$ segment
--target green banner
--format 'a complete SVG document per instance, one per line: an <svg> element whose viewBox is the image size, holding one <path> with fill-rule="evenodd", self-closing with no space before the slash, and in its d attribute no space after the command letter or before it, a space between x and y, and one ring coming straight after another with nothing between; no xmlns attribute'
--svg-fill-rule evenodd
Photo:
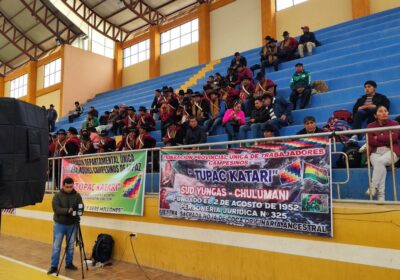
<svg viewBox="0 0 400 280"><path fill-rule="evenodd" d="M145 188L146 168L146 163L147 155L146 151L132 151L132 152L117 154L101 154L89 156L63 159L62 166L62 180L67 177L71 177L74 181L74 187L82 196L85 206L85 211L132 215L143 215L143 204Z"/></svg>

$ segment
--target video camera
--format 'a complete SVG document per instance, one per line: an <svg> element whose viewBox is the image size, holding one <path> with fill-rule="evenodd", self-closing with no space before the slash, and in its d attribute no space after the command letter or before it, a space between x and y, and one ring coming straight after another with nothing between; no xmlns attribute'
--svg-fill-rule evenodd
<svg viewBox="0 0 400 280"><path fill-rule="evenodd" d="M73 208L72 216L77 217L79 217L83 215L84 205L81 203L79 203L77 207Z"/></svg>

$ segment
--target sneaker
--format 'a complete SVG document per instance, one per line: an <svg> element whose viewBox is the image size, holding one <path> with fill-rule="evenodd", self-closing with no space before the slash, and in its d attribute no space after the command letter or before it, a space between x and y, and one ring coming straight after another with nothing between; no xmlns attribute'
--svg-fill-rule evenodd
<svg viewBox="0 0 400 280"><path fill-rule="evenodd" d="M376 194L376 188L372 187L371 187L369 188L368 188L365 194L369 196L370 196L374 197Z"/></svg>
<svg viewBox="0 0 400 280"><path fill-rule="evenodd" d="M72 270L78 270L78 268L72 264L68 264L70 265L66 265L65 268L65 269Z"/></svg>
<svg viewBox="0 0 400 280"><path fill-rule="evenodd" d="M49 275L57 272L57 268L56 267L52 267L48 270L47 274Z"/></svg>

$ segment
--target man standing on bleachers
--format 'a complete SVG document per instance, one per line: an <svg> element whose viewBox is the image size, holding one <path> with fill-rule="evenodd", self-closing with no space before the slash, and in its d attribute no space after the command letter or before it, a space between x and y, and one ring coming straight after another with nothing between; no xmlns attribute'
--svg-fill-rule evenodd
<svg viewBox="0 0 400 280"><path fill-rule="evenodd" d="M52 104L50 104L50 106L48 110L47 111L47 116L48 122L49 132L54 132L55 128L55 121L56 121L58 116L57 112L54 108L54 105Z"/></svg>
<svg viewBox="0 0 400 280"><path fill-rule="evenodd" d="M382 94L376 92L377 85L375 81L369 80L364 83L364 88L365 94L358 99L353 108L353 129L361 129L364 122L370 123L374 121L374 115L376 111L376 108L382 105L386 107L389 111L390 102L386 96ZM356 141L362 137L362 134L357 135L353 135L350 140Z"/></svg>
<svg viewBox="0 0 400 280"><path fill-rule="evenodd" d="M291 78L290 87L292 91L290 96L290 100L293 106L293 110L296 110L297 101L300 97L300 109L304 109L309 103L311 95L311 77L309 72L305 71L302 63L297 63L295 66L295 72Z"/></svg>

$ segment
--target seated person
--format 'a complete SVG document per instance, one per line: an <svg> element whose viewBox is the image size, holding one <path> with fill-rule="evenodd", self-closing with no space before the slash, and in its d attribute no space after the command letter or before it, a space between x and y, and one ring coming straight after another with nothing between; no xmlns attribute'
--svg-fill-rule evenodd
<svg viewBox="0 0 400 280"><path fill-rule="evenodd" d="M210 105L208 101L204 97L203 99L203 94L199 92L195 92L192 96L191 112L191 116L192 116L196 117L197 121L198 121L199 125L203 125L205 121L209 119L210 109Z"/></svg>
<svg viewBox="0 0 400 280"><path fill-rule="evenodd" d="M304 128L301 130L297 132L297 135L311 134L316 133L320 133L324 132L321 128L317 127L315 118L312 116L306 116L304 119L303 124L304 122Z"/></svg>
<svg viewBox="0 0 400 280"><path fill-rule="evenodd" d="M397 162L400 156L400 148L399 141L400 131L398 130L390 131L386 130L384 131L368 133L368 138L370 157L371 163L373 167L372 180L370 187L366 194L374 197L376 194L378 201L385 201L385 185L387 172L386 168L392 164L392 156L393 158L393 163ZM387 109L383 104L379 106L377 106L375 115L376 121L369 124L367 128L375 128L395 126L399 125L397 122L389 119L389 113ZM391 152L390 145L390 133L391 133L393 145L393 152Z"/></svg>
<svg viewBox="0 0 400 280"><path fill-rule="evenodd" d="M125 105L121 105L119 109L118 117L117 117L115 122L113 126L114 134L117 135L122 134L122 132L124 128L126 125L125 121L128 115L128 106Z"/></svg>
<svg viewBox="0 0 400 280"><path fill-rule="evenodd" d="M165 135L162 139L162 140L166 147L167 146L173 146L182 145L183 143L183 138L184 136L183 131L180 126L178 126L176 122L172 120L167 125L167 130Z"/></svg>
<svg viewBox="0 0 400 280"><path fill-rule="evenodd" d="M98 144L98 147L97 152L100 153L114 152L116 148L116 144L115 139L108 136L107 135L107 131L103 130L100 134L100 140Z"/></svg>
<svg viewBox="0 0 400 280"><path fill-rule="evenodd" d="M255 87L253 83L251 78L244 76L242 80L241 85L239 92L240 101L242 102L244 111L246 116L249 116L254 108L254 99Z"/></svg>
<svg viewBox="0 0 400 280"><path fill-rule="evenodd" d="M161 121L161 137L165 137L164 136L166 132L166 126L169 122L175 118L175 112L174 107L171 106L168 102L163 100L161 103L158 114Z"/></svg>
<svg viewBox="0 0 400 280"><path fill-rule="evenodd" d="M226 77L225 75L225 80L228 86L233 87L235 87L235 83L237 80L237 73L232 69L234 68L228 68L227 73Z"/></svg>
<svg viewBox="0 0 400 280"><path fill-rule="evenodd" d="M67 131L67 139L65 143L66 152L67 152L66 156L71 156L78 155L79 153L80 145L80 141L77 135L78 135L78 132L76 128L72 127L70 127Z"/></svg>
<svg viewBox="0 0 400 280"><path fill-rule="evenodd" d="M302 59L304 56L304 50L306 47L309 56L313 55L312 54L312 50L316 47L317 41L314 33L309 31L309 27L308 26L304 26L300 28L303 30L303 35L300 36L300 38L298 48L299 55Z"/></svg>
<svg viewBox="0 0 400 280"><path fill-rule="evenodd" d="M280 43L279 48L280 58L285 61L289 61L295 59L296 57L296 53L298 46L298 42L294 37L290 37L288 31L284 31L282 35L284 39Z"/></svg>
<svg viewBox="0 0 400 280"><path fill-rule="evenodd" d="M255 92L254 96L257 97L261 97L265 95L263 94L268 94L272 96L275 96L276 94L276 89L277 85L271 80L266 78L264 72L260 71L261 72L257 73L256 80L258 81L255 88Z"/></svg>
<svg viewBox="0 0 400 280"><path fill-rule="evenodd" d="M248 131L252 130L252 138L254 139L263 137L262 136L262 128L267 121L269 120L269 116L266 111L266 107L264 105L263 107L263 102L261 98L258 98L254 100L254 108L251 113L250 119L246 125L242 125L239 130L239 139L242 140L247 139L246 135Z"/></svg>
<svg viewBox="0 0 400 280"><path fill-rule="evenodd" d="M272 125L268 124L266 124L262 130L263 136L264 138L268 138L275 137L276 130L275 129ZM266 141L256 142L255 143L256 146L260 146L273 143L275 141L271 140L264 140Z"/></svg>
<svg viewBox="0 0 400 280"><path fill-rule="evenodd" d="M96 153L96 149L94 147L93 143L90 138L90 132L86 129L82 129L80 133L80 146L79 155L92 154Z"/></svg>
<svg viewBox="0 0 400 280"><path fill-rule="evenodd" d="M105 125L109 124L108 123L108 121L110 114L110 112L109 111L105 111L103 115L100 116L99 120L99 124L100 126Z"/></svg>
<svg viewBox="0 0 400 280"><path fill-rule="evenodd" d="M234 57L231 61L230 66L230 68L232 68L234 72L237 72L237 69L239 65L247 66L247 62L246 58L239 53L240 52L235 52Z"/></svg>
<svg viewBox="0 0 400 280"><path fill-rule="evenodd" d="M82 107L78 101L76 101L75 104L75 108L71 115L69 115L68 120L69 118L69 123L72 123L76 117L77 118L81 116L80 115L83 113L83 109Z"/></svg>
<svg viewBox="0 0 400 280"><path fill-rule="evenodd" d="M275 135L278 136L280 135L279 131L281 127L285 127L289 125L292 121L292 104L285 99L281 97L274 97L267 94L263 96L263 104L266 108L267 114L269 115L269 119L266 123L273 126L275 130Z"/></svg>
<svg viewBox="0 0 400 280"><path fill-rule="evenodd" d="M139 134L137 138L136 137L136 142L135 149L145 149L154 148L156 145L156 140L150 135L149 130L150 132L150 128L148 125L144 124L143 124L138 128Z"/></svg>
<svg viewBox="0 0 400 280"><path fill-rule="evenodd" d="M210 75L208 78L207 82L203 85L203 89L207 95L210 91L211 91L218 87L217 82L216 83L215 79L213 75Z"/></svg>
<svg viewBox="0 0 400 280"><path fill-rule="evenodd" d="M89 112L88 111L86 120L83 124L82 128L91 128L89 127L95 128L99 125L99 121L98 121L97 117L93 116L91 112Z"/></svg>
<svg viewBox="0 0 400 280"><path fill-rule="evenodd" d="M189 119L189 124L186 130L186 134L184 138L184 144L187 145L198 144L207 142L207 138L206 131L204 127L200 126L195 116L191 116Z"/></svg>
<svg viewBox="0 0 400 280"><path fill-rule="evenodd" d="M290 96L290 100L293 105L293 110L296 110L297 101L300 97L300 109L304 109L309 103L311 96L311 78L309 72L305 71L302 63L297 63L295 66L295 72L291 78L290 87L292 91Z"/></svg>
<svg viewBox="0 0 400 280"><path fill-rule="evenodd" d="M209 119L205 122L205 126L207 131L207 135L212 135L217 126L222 124L222 119L224 115L227 108L226 101L227 94L225 94L220 99L219 95L220 95L219 91L212 91L210 94L210 119Z"/></svg>
<svg viewBox="0 0 400 280"><path fill-rule="evenodd" d="M241 64L239 64L237 68L237 79L234 83L236 86L241 84L245 76L251 80L253 79L253 74L251 70L245 66Z"/></svg>
<svg viewBox="0 0 400 280"><path fill-rule="evenodd" d="M147 111L146 107L142 106L140 106L139 109L139 114L137 117L138 121L137 123L139 126L143 124L147 124L152 132L153 131L155 130L155 121L153 117L152 117L150 113L147 113Z"/></svg>
<svg viewBox="0 0 400 280"><path fill-rule="evenodd" d="M135 150L136 141L138 134L138 130L135 128L128 128L126 132L123 136L119 143L117 145L116 150L119 151Z"/></svg>
<svg viewBox="0 0 400 280"><path fill-rule="evenodd" d="M94 116L97 118L98 118L99 114L97 110L96 110L94 106L90 106L89 111L87 112L89 112Z"/></svg>
<svg viewBox="0 0 400 280"><path fill-rule="evenodd" d="M365 95L361 96L356 102L353 108L353 129L361 129L363 122L367 121L369 123L374 121L374 115L376 111L376 107L383 106L389 110L390 102L386 96L382 94L376 92L377 85L375 81L370 80L364 83L364 87ZM356 141L362 138L361 134L357 135L353 135L351 140Z"/></svg>
<svg viewBox="0 0 400 280"><path fill-rule="evenodd" d="M261 71L265 73L265 68L272 66L274 67L274 71L278 71L279 59L279 49L277 45L277 41L272 38L268 36L264 39L266 40L266 44L262 47L260 53L261 67Z"/></svg>
<svg viewBox="0 0 400 280"><path fill-rule="evenodd" d="M228 109L225 113L222 122L225 127L226 132L228 135L228 140L230 141L234 140L238 140L237 134L238 134L240 126L244 125L245 123L245 115L243 111L242 110L242 103L238 100L234 105L232 109Z"/></svg>
<svg viewBox="0 0 400 280"><path fill-rule="evenodd" d="M150 113L154 115L153 116L158 113L159 104L161 97L161 89L157 89L156 88L155 93L150 109Z"/></svg>

